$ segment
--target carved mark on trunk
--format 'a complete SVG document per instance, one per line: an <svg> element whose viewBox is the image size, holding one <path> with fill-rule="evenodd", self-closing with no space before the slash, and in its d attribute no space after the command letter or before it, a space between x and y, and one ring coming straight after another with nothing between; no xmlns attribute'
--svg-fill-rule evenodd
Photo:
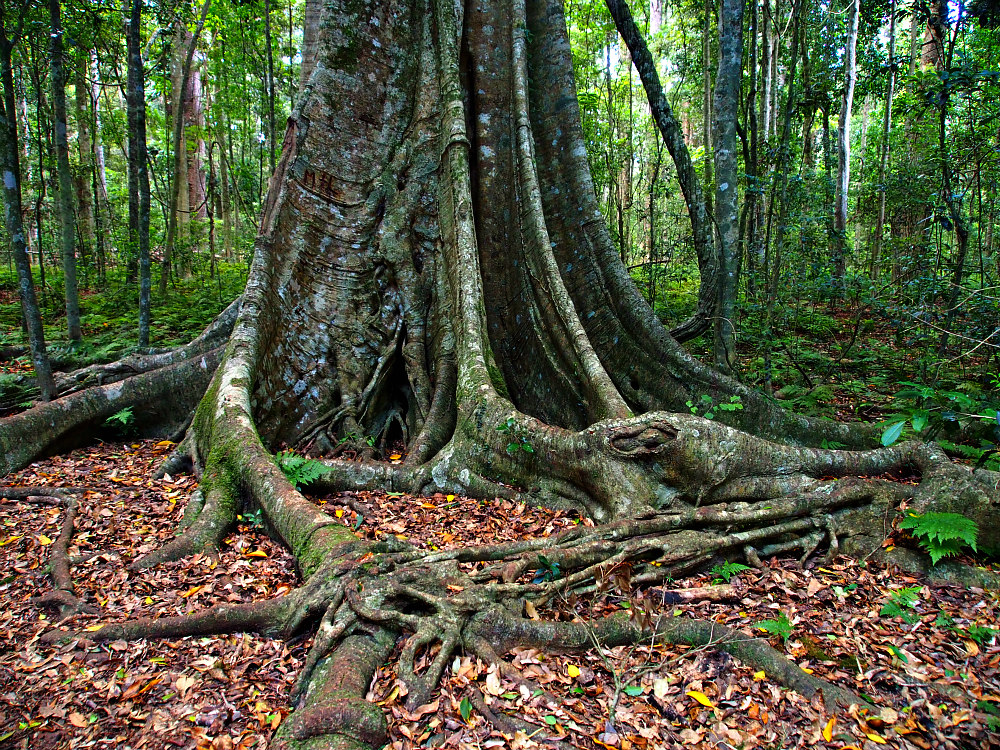
<svg viewBox="0 0 1000 750"><path fill-rule="evenodd" d="M677 438L678 432L673 426L664 422L657 422L652 424L630 425L614 428L609 431L608 444L612 451L621 455L631 457L649 457L661 454L667 451L670 443Z"/></svg>

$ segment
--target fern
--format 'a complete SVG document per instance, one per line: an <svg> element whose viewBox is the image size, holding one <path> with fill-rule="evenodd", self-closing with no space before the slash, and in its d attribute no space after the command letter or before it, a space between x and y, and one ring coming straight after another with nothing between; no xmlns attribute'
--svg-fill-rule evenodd
<svg viewBox="0 0 1000 750"><path fill-rule="evenodd" d="M900 522L900 528L909 531L930 556L934 565L942 558L959 554L965 545L976 551L977 523L959 514L930 512L925 514L911 514Z"/></svg>
<svg viewBox="0 0 1000 750"><path fill-rule="evenodd" d="M733 576L744 571L750 570L749 566L739 563L727 561L713 566L710 572L716 577L713 581L713 585L723 580L728 583Z"/></svg>
<svg viewBox="0 0 1000 750"><path fill-rule="evenodd" d="M323 475L333 470L319 461L298 455L290 451L281 451L275 457L278 465L289 481L298 489L315 481Z"/></svg>

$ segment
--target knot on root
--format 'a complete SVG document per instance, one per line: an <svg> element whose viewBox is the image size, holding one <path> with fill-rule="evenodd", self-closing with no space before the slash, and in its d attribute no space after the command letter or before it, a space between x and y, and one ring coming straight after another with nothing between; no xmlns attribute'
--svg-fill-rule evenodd
<svg viewBox="0 0 1000 750"><path fill-rule="evenodd" d="M615 428L610 431L608 437L608 444L613 451L621 455L631 457L643 457L659 455L665 452L671 442L677 438L678 432L673 426L664 422L657 422L652 424L630 425Z"/></svg>

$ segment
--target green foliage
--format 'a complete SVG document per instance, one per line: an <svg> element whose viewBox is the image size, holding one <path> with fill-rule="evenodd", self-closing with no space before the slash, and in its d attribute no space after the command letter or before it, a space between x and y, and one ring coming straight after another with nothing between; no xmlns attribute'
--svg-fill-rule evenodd
<svg viewBox="0 0 1000 750"><path fill-rule="evenodd" d="M786 613L780 612L777 618L773 619L766 619L756 624L758 628L770 634L781 638L783 642L787 642L793 631L793 626Z"/></svg>
<svg viewBox="0 0 1000 750"><path fill-rule="evenodd" d="M692 414L697 415L702 411L705 418L710 420L715 417L717 411L731 412L744 409L741 398L737 395L730 396L728 400L724 402L716 402L714 398L706 394L702 394L697 402L689 399L686 404Z"/></svg>
<svg viewBox="0 0 1000 750"><path fill-rule="evenodd" d="M715 577L713 584L717 584L722 581L728 583L733 576L737 574L750 569L750 567L746 565L729 561L726 561L720 564L716 564L710 571Z"/></svg>
<svg viewBox="0 0 1000 750"><path fill-rule="evenodd" d="M535 572L533 583L537 584L552 581L558 579L561 574L559 563L552 561L544 555L539 555L538 558L539 567Z"/></svg>
<svg viewBox="0 0 1000 750"><path fill-rule="evenodd" d="M515 419L511 417L496 427L497 431L508 434L510 441L506 447L507 452L511 454L521 451L531 454L535 452L534 448L526 436L523 435L518 427Z"/></svg>
<svg viewBox="0 0 1000 750"><path fill-rule="evenodd" d="M470 719L472 711L472 704L468 697L463 697L460 703L459 709L463 720L468 723Z"/></svg>
<svg viewBox="0 0 1000 750"><path fill-rule="evenodd" d="M967 630L968 636L978 644L983 645L997 637L1000 631L989 627L972 624Z"/></svg>
<svg viewBox="0 0 1000 750"><path fill-rule="evenodd" d="M888 599L883 605L880 611L880 616L887 617L898 617L910 624L916 623L918 617L910 610L914 610L919 599L920 587L905 587L891 592Z"/></svg>
<svg viewBox="0 0 1000 750"><path fill-rule="evenodd" d="M933 564L945 557L958 555L966 545L975 551L978 528L975 522L959 514L951 513L932 512L924 514L910 514L899 522L899 528L909 531L912 535L930 556Z"/></svg>
<svg viewBox="0 0 1000 750"><path fill-rule="evenodd" d="M244 521L254 528L257 529L263 528L263 512L260 508L248 513L244 513L238 516L238 519Z"/></svg>
<svg viewBox="0 0 1000 750"><path fill-rule="evenodd" d="M126 407L107 418L103 424L115 428L123 434L127 432L134 421L133 407Z"/></svg>
<svg viewBox="0 0 1000 750"><path fill-rule="evenodd" d="M333 470L320 461L301 456L290 451L282 451L275 455L277 464L289 481L298 489L315 481L325 474Z"/></svg>

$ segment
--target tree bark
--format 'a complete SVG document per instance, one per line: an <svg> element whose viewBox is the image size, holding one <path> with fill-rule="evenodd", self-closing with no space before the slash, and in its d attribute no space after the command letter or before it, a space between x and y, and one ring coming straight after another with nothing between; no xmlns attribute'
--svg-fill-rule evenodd
<svg viewBox="0 0 1000 750"><path fill-rule="evenodd" d="M75 214L72 173L70 168L65 90L65 65L63 49L63 32L60 16L60 0L49 0L49 9L51 30L50 39L50 70L53 98L54 137L59 185L58 203L59 207L60 242L62 258L68 338L77 343L82 340L77 284L77 271L75 241Z"/></svg>
<svg viewBox="0 0 1000 750"><path fill-rule="evenodd" d="M737 138L743 53L743 0L721 0L718 25L719 49L718 71L716 79L714 112L716 185L715 215L719 241L719 299L714 328L714 357L716 366L724 372L732 372L735 366L735 306L738 289L741 252L738 244L739 234L739 182Z"/></svg>
<svg viewBox="0 0 1000 750"><path fill-rule="evenodd" d="M127 28L127 113L129 129L129 204L130 238L138 257L140 291L139 298L138 333L138 347L140 351L146 350L150 344L151 266L149 238L150 218L150 191L147 162L148 158L146 131L145 75L142 57L141 34L142 0L132 0Z"/></svg>
<svg viewBox="0 0 1000 750"><path fill-rule="evenodd" d="M2 77L3 99L0 109L0 162L3 173L5 224L11 238L11 247L18 276L18 291L36 378L43 402L51 400L56 392L46 348L41 315L35 293L22 216L22 200L15 95L12 67L12 48L20 32L20 21L16 32L8 36L8 19L0 15L0 73Z"/></svg>
<svg viewBox="0 0 1000 750"><path fill-rule="evenodd" d="M184 95L188 87L192 63L199 39L211 4L211 0L205 0L195 30L190 39L183 60L178 88L175 92L176 102L173 120L171 141L173 152L174 167L167 221L167 230L159 284L160 294L165 294L171 270L177 237L180 214L182 189L189 197L189 192L184 189L188 186L187 151L186 143L183 137L184 127Z"/></svg>
<svg viewBox="0 0 1000 750"><path fill-rule="evenodd" d="M837 174L834 219L834 231L832 252L833 268L833 276L842 293L846 282L848 206L851 165L851 150L850 145L853 102L856 79L856 51L861 0L852 0L848 10L848 26L844 57L844 68L845 76L837 132L838 167Z"/></svg>
<svg viewBox="0 0 1000 750"><path fill-rule="evenodd" d="M879 197L877 218L874 235L874 239L869 272L873 280L878 278L881 260L883 239L885 230L886 200L887 196L885 182L889 163L890 149L890 138L892 123L892 111L895 86L896 63L895 58L896 26L896 0L890 0L890 24L888 45L888 69L880 149L878 180Z"/></svg>
<svg viewBox="0 0 1000 750"><path fill-rule="evenodd" d="M697 310L691 318L670 332L677 341L689 340L707 330L715 313L718 298L719 268L718 253L714 242L709 212L700 181L696 173L681 129L662 90L655 64L646 44L633 19L627 4L616 0L605 0L620 34L628 47L633 62L645 89L653 117L675 164L691 222L695 248L701 277Z"/></svg>
<svg viewBox="0 0 1000 750"><path fill-rule="evenodd" d="M691 358L663 328L628 277L599 209L588 169L565 22L559 0L478 0L459 7L448 0L395 0L374 6L329 2L322 7L310 82L291 118L264 206L249 280L224 353L211 336L167 364L144 357L144 372L80 391L0 423L0 454L8 471L58 442L50 434L54 413L74 436L124 405L160 405L176 417L203 390L183 440L163 471L194 470L201 480L181 534L134 564L136 570L218 548L241 512L259 508L270 532L296 556L303 584L282 598L222 605L186 616L130 621L86 634L99 641L252 630L288 638L315 625L316 635L296 692L302 706L284 722L271 745L289 749L380 747L386 720L365 698L374 671L404 634L398 669L411 708L425 702L458 648L492 661L518 644L568 649L656 640L722 648L809 697L821 690L828 707L860 701L849 689L818 680L754 637L698 620L671 618L644 626L616 616L589 623L533 621L521 615L524 599L540 602L595 586L608 568L628 563L635 582L652 583L725 558L755 560L784 551L883 554L884 529L906 504L911 510L958 509L979 523L981 544L1000 538L995 511L997 474L953 466L935 446L909 442L878 449L876 430L790 415L745 386ZM295 489L272 454L285 445L325 456L322 490L370 489L524 499L575 509L593 519L556 537L430 553L398 539L367 543ZM556 581L531 582L539 553L560 565ZM730 405L713 419L689 413L688 401ZM919 473L920 484L901 484L878 477L904 468ZM360 461L333 456L343 442L354 442ZM397 442L407 447L400 463L379 460ZM824 440L845 444L850 451L818 448ZM800 38L794 29L790 88ZM47 640L80 637L56 628ZM416 668L425 653L434 653L426 670ZM458 565L483 562L471 575Z"/></svg>

